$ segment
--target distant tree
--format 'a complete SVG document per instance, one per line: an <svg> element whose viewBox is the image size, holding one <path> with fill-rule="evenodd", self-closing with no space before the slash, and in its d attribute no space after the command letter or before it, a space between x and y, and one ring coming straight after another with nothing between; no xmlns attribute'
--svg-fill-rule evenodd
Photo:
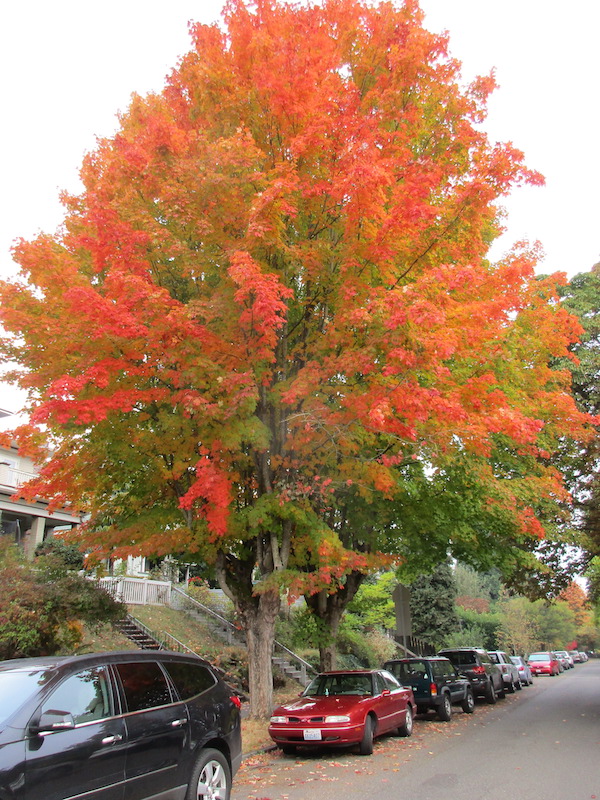
<svg viewBox="0 0 600 800"><path fill-rule="evenodd" d="M459 622L455 607L456 590L450 565L445 561L437 567L431 575L423 576L419 578L410 585L410 606L413 634L418 637L435 646L441 646L444 642L446 637L459 629Z"/></svg>
<svg viewBox="0 0 600 800"><path fill-rule="evenodd" d="M499 646L497 636L500 625L500 616L494 612L479 612L457 606L457 612L460 629L458 634L449 636L447 640L447 644L483 647L489 649L495 649Z"/></svg>
<svg viewBox="0 0 600 800"><path fill-rule="evenodd" d="M538 648L543 649L550 648L563 649L575 639L577 631L574 613L565 602L560 601L549 603L539 600L532 604L532 621L536 628L538 637L537 644Z"/></svg>
<svg viewBox="0 0 600 800"><path fill-rule="evenodd" d="M591 623L592 617L589 600L587 594L577 582L573 581L569 586L564 589L559 596L559 600L564 601L574 614L575 623L579 629Z"/></svg>
<svg viewBox="0 0 600 800"><path fill-rule="evenodd" d="M500 600L497 607L500 623L496 635L498 647L502 648L515 655L527 655L537 646L539 635L536 623L532 616L531 602L525 598L519 597L510 597L506 596Z"/></svg>
<svg viewBox="0 0 600 800"><path fill-rule="evenodd" d="M362 626L387 630L394 629L396 624L395 611L395 605L392 595L398 581L394 572L387 572L368 578L361 586L355 597L348 605L348 613L352 614Z"/></svg>
<svg viewBox="0 0 600 800"><path fill-rule="evenodd" d="M600 414L600 262L593 266L590 272L575 275L568 284L559 288L563 306L578 318L583 330L580 340L569 347L574 359L560 359L557 365L562 369L567 368L571 372L573 395L580 410L595 415ZM577 545L583 546L586 557L582 566L582 571L588 568L594 557L600 556L600 434L596 433L584 446L573 447L566 439L559 453L560 467L566 477L574 499L576 512L572 523L586 535L584 539L578 538ZM589 573L590 596L600 599L600 572L593 569Z"/></svg>

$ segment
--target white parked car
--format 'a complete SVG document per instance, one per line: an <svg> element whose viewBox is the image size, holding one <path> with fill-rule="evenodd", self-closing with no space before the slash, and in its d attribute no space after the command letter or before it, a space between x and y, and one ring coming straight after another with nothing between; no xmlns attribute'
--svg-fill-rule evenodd
<svg viewBox="0 0 600 800"><path fill-rule="evenodd" d="M574 661L571 655L565 650L554 650L555 653L562 665L564 670L574 668Z"/></svg>

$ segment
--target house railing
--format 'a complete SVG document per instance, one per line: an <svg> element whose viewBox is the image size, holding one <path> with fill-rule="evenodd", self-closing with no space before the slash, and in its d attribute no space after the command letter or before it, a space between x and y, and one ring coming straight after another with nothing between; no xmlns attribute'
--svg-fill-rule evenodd
<svg viewBox="0 0 600 800"><path fill-rule="evenodd" d="M34 473L23 471L4 463L0 463L0 485L7 486L13 488L18 488L38 476Z"/></svg>
<svg viewBox="0 0 600 800"><path fill-rule="evenodd" d="M170 582L152 581L140 578L108 576L99 579L99 584L116 599L130 605L171 605L171 598L172 586Z"/></svg>
<svg viewBox="0 0 600 800"><path fill-rule="evenodd" d="M119 577L106 577L100 579L99 583L112 595L123 602L129 604L157 604L168 605L180 610L195 609L216 622L224 633L229 644L234 644L235 640L245 639L243 631L220 614L189 595L169 582L151 581L141 578ZM273 648L284 654L285 658L294 663L304 679L317 672L310 664L275 639ZM179 642L175 638L171 637L174 642Z"/></svg>

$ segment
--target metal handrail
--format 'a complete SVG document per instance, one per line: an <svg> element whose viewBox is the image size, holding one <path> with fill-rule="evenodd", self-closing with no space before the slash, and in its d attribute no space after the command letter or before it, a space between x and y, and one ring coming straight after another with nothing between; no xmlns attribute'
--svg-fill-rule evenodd
<svg viewBox="0 0 600 800"><path fill-rule="evenodd" d="M229 628L230 631L240 635L240 630L228 620L219 614L190 596L186 593L176 587L172 587L172 592L179 594L187 601L198 607L202 611L216 619L223 625ZM302 675L306 677L307 670L317 675L317 670L310 664L278 641L274 640L273 646L283 651L294 661L298 663Z"/></svg>

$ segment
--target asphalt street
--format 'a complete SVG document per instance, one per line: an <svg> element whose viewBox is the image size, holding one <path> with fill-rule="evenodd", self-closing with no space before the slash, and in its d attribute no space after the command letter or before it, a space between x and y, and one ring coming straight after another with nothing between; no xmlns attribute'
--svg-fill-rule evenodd
<svg viewBox="0 0 600 800"><path fill-rule="evenodd" d="M413 797L418 800L594 800L600 797L600 660L591 660L555 677L537 677L532 685L490 706L479 700L475 713L470 716L456 710L449 724L440 722L432 715L427 718L416 717L414 735L409 739L386 737L377 740L373 756L362 757L351 751L322 752L308 751L292 757L283 756L279 752L262 755L245 762L235 779L231 800L391 800Z"/></svg>

